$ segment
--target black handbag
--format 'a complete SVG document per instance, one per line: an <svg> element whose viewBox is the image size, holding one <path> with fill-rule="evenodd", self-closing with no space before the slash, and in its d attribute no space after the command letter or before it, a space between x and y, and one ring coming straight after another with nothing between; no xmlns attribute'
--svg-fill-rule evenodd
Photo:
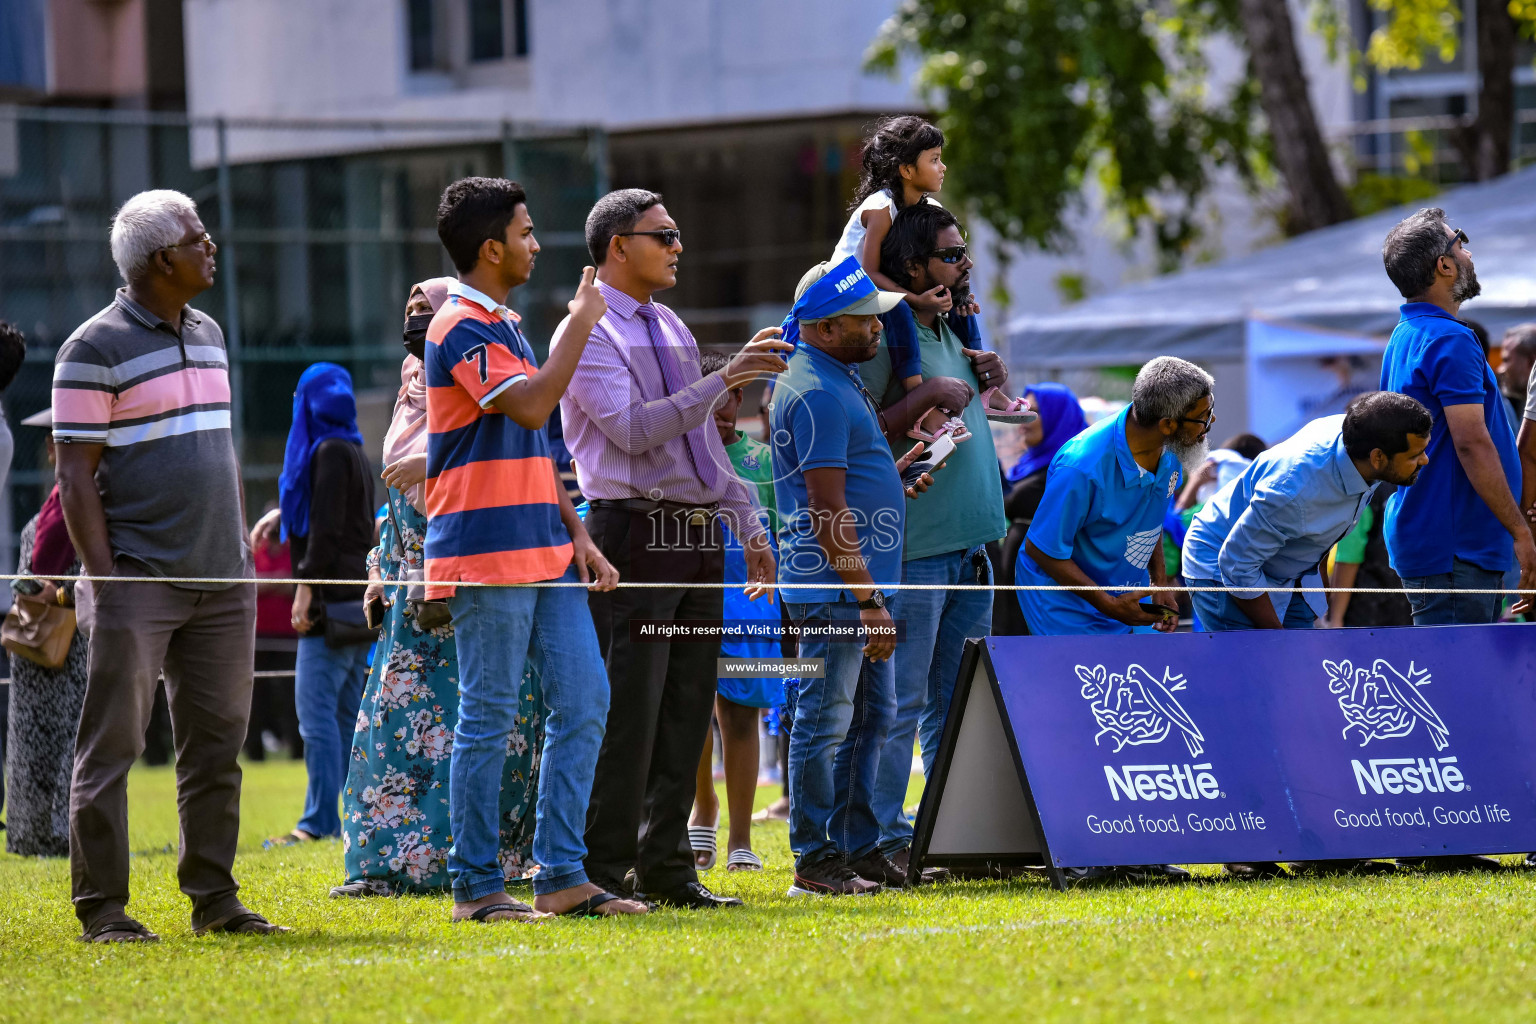
<svg viewBox="0 0 1536 1024"><path fill-rule="evenodd" d="M323 601L323 638L326 645L334 649L372 643L378 639L380 631L367 625L361 598L344 601Z"/></svg>

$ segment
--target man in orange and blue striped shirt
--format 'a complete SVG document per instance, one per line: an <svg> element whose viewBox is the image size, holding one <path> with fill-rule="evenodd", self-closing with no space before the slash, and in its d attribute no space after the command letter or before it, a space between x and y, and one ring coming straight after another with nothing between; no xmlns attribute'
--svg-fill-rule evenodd
<svg viewBox="0 0 1536 1024"><path fill-rule="evenodd" d="M585 340L606 308L589 267L570 307L571 340L541 369L504 298L529 279L538 250L522 187L505 179L467 178L448 186L438 208L438 233L458 271L458 281L428 327L425 355L428 425L426 573L429 597L450 596L460 668L460 713L451 753L449 799L453 843L448 860L457 921L531 920L553 912L580 916L645 913L645 904L614 897L589 881L583 866L585 818L608 709L607 679L584 588L516 586L554 581L612 589L618 574L595 547L559 482L544 427L580 360ZM533 853L542 870L534 881L534 908L510 898L498 858L500 769L517 715L522 666L530 657L539 663L547 707Z"/></svg>

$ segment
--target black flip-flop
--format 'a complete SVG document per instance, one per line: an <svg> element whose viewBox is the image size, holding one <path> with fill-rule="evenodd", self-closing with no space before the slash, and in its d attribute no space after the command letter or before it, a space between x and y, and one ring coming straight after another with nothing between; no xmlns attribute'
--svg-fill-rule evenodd
<svg viewBox="0 0 1536 1024"><path fill-rule="evenodd" d="M536 913L535 909L519 901L514 900L507 902L500 902L487 905L476 910L468 917L459 920L483 923L497 923L489 920L490 916L496 913L506 912L516 914L522 913L529 914Z"/></svg>
<svg viewBox="0 0 1536 1024"><path fill-rule="evenodd" d="M289 927L272 924L260 914L243 907L222 918L193 929L194 936L200 937L213 933L245 934L264 935L287 933L291 931Z"/></svg>
<svg viewBox="0 0 1536 1024"><path fill-rule="evenodd" d="M596 912L596 908L621 898L606 891L600 891L568 909L560 912L560 916L579 917L605 917L614 915L601 914Z"/></svg>

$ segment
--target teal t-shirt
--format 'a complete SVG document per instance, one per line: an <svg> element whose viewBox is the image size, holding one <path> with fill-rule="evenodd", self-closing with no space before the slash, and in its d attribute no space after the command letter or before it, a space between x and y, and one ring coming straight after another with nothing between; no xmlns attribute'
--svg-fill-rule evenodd
<svg viewBox="0 0 1536 1024"><path fill-rule="evenodd" d="M970 548L1001 539L1009 527L1004 511L1000 469L986 414L980 400L980 387L969 359L942 316L937 318L938 333L917 323L923 379L941 376L958 378L978 391L961 416L973 436L957 445L942 471L933 474L933 484L923 495L907 501L904 561ZM902 396L902 383L894 377L888 352L882 345L874 359L857 366L867 389L885 404Z"/></svg>

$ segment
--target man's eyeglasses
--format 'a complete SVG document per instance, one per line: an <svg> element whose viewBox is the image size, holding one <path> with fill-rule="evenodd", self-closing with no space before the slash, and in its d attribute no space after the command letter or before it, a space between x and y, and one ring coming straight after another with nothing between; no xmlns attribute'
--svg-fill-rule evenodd
<svg viewBox="0 0 1536 1024"><path fill-rule="evenodd" d="M1209 433L1216 417L1212 410L1206 418L1178 417L1179 424L1189 423L1201 425L1202 430L1202 434Z"/></svg>
<svg viewBox="0 0 1536 1024"><path fill-rule="evenodd" d="M205 231L203 234L193 239L161 247L167 250L188 246L196 246L205 248L212 243L211 235Z"/></svg>
<svg viewBox="0 0 1536 1024"><path fill-rule="evenodd" d="M965 259L967 254L967 247L964 243L960 245L947 247L934 250L929 254L930 258L936 258L947 264L957 264Z"/></svg>
<svg viewBox="0 0 1536 1024"><path fill-rule="evenodd" d="M617 232L616 236L650 236L658 238L665 247L670 247L678 243L680 239L680 230L675 228L644 231L637 231Z"/></svg>
<svg viewBox="0 0 1536 1024"><path fill-rule="evenodd" d="M1450 238L1442 255L1447 255L1451 253L1458 241L1464 246L1469 244L1469 239L1466 233L1460 229L1453 229L1453 234Z"/></svg>

